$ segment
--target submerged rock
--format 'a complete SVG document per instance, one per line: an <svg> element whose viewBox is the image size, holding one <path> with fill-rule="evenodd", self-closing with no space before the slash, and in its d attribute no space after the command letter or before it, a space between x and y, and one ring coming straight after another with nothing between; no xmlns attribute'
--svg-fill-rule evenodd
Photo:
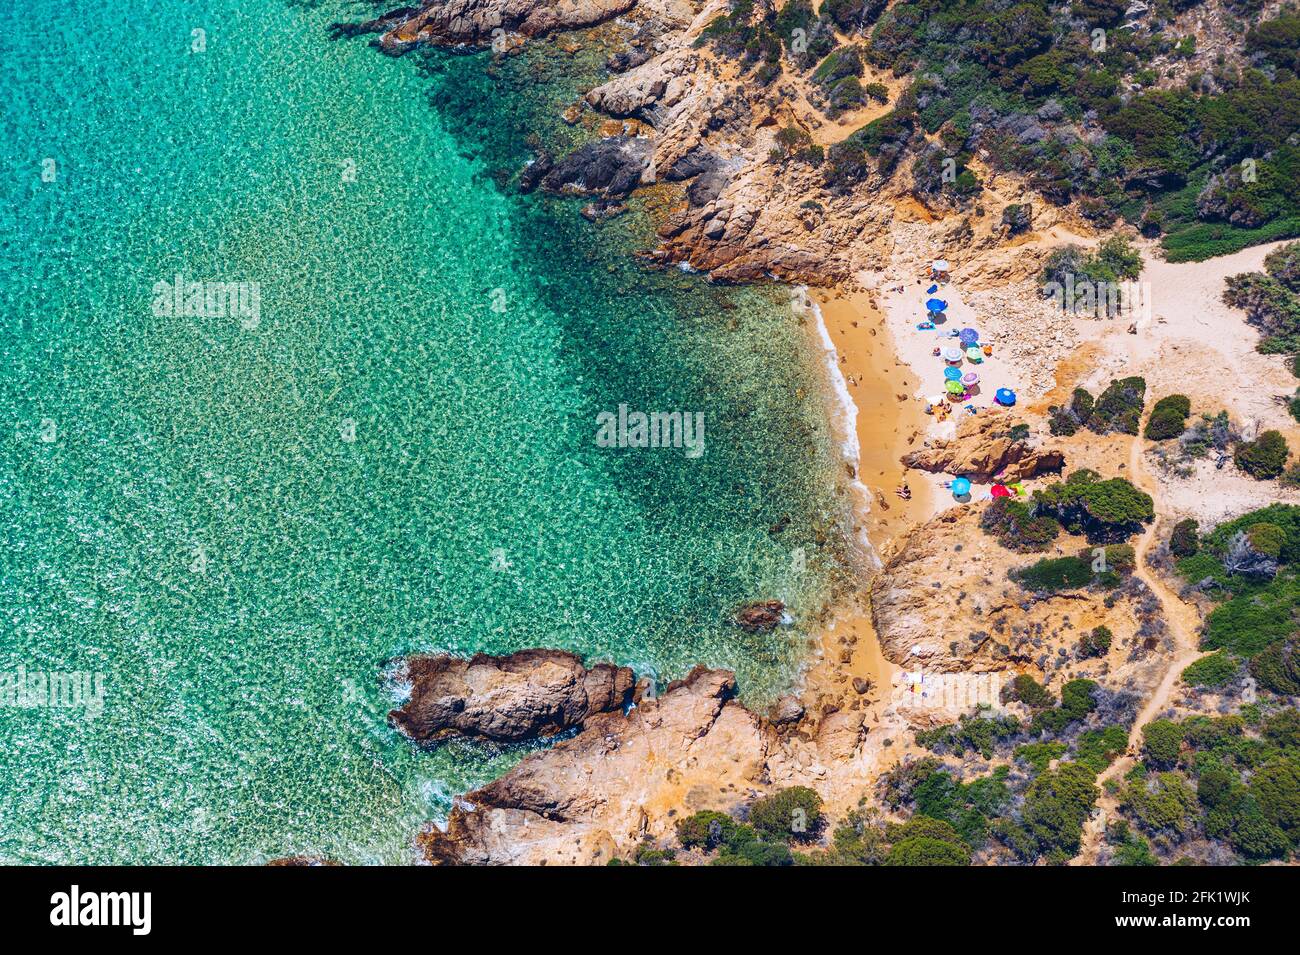
<svg viewBox="0 0 1300 955"><path fill-rule="evenodd" d="M593 714L619 710L629 702L635 679L632 669L599 662L588 670L576 654L561 650L531 649L503 656L478 654L468 660L448 655L411 657L404 662L404 676L412 683L409 702L389 714L390 722L405 734L419 741L433 741L455 736L471 737L497 742L516 742L551 736L580 725Z"/></svg>
<svg viewBox="0 0 1300 955"><path fill-rule="evenodd" d="M767 601L756 601L742 605L733 615L733 623L748 633L763 633L771 631L785 619L785 605L780 600L769 600Z"/></svg>

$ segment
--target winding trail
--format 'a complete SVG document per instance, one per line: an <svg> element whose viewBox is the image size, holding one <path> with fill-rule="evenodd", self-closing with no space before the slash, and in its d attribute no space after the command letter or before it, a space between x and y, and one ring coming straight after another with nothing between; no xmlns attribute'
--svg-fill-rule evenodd
<svg viewBox="0 0 1300 955"><path fill-rule="evenodd" d="M1201 618L1198 610L1184 601L1157 575L1147 567L1146 557L1155 540L1157 521L1153 520L1141 536L1135 548L1135 576L1142 580L1161 604L1162 615L1174 641L1174 653L1169 659L1164 674L1137 714L1130 732L1126 751L1099 775L1096 782L1101 791L1096 810L1085 823L1079 854L1071 861L1073 865L1096 865L1107 821L1117 816L1117 798L1107 793L1105 784L1111 779L1122 778L1137 762L1142 742L1142 729L1162 712L1173 699L1183 668L1207 654L1198 649ZM1135 486L1149 494L1158 505L1158 484L1144 473L1142 456L1143 440L1140 434L1133 441L1129 458L1129 478Z"/></svg>

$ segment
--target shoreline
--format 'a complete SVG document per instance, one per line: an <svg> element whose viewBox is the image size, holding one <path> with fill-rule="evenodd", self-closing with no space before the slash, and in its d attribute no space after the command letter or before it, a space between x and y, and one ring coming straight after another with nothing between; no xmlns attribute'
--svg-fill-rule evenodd
<svg viewBox="0 0 1300 955"><path fill-rule="evenodd" d="M936 497L927 483L907 474L899 459L924 436L927 417L909 396L919 385L909 366L900 361L886 321L869 292L838 287L811 290L797 287L815 325L814 333L823 350L830 421L852 477L854 539L865 553L866 565L856 587L829 607L829 620L820 628L818 653L811 659L798 688L810 708L821 703L827 690L859 696L878 717L900 668L884 656L871 615L870 586L900 538L931 515ZM906 480L913 491L910 500L902 500L894 491ZM865 680L871 685L864 694L853 681Z"/></svg>

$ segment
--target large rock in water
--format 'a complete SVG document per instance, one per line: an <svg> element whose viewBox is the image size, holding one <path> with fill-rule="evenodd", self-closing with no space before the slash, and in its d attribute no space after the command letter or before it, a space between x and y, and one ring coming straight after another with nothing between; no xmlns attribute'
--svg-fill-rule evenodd
<svg viewBox="0 0 1300 955"><path fill-rule="evenodd" d="M404 662L404 671L412 686L409 702L390 713L390 722L410 737L425 742L456 736L473 737L498 742L515 742L551 736L581 724L592 715L621 709L629 700L636 680L632 669L599 662L588 670L576 654L561 650L531 649L503 656L479 654L467 660L447 655L411 657Z"/></svg>
<svg viewBox="0 0 1300 955"><path fill-rule="evenodd" d="M593 26L625 13L636 5L636 0L428 0L420 5L399 8L370 21L357 24L335 24L331 28L335 35L351 36L362 33L381 33L380 48L391 53L400 53L419 45L459 45L492 42L495 29L528 37Z"/></svg>
<svg viewBox="0 0 1300 955"><path fill-rule="evenodd" d="M550 192L620 198L628 196L641 182L644 173L649 165L653 149L649 139L630 136L616 136L586 144L553 164L541 180L542 187Z"/></svg>
<svg viewBox="0 0 1300 955"><path fill-rule="evenodd" d="M966 477L978 483L996 479L1006 483L1060 471L1065 461L1063 451L1040 448L1032 437L1022 437L1012 434L1013 425L1002 415L987 415L980 418L966 420L953 439L928 441L923 448L903 456L901 461L904 466L934 473L947 473Z"/></svg>

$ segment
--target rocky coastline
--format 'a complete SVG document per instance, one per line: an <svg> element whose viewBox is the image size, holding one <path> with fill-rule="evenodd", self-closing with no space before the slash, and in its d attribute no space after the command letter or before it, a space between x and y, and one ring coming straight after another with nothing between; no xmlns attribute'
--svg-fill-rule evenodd
<svg viewBox="0 0 1300 955"><path fill-rule="evenodd" d="M500 743L562 737L486 785L458 797L444 825L429 823L416 838L418 861L435 864L602 864L671 838L681 817L705 810L742 816L754 799L792 786L813 789L830 815L841 817L873 798L883 775L929 757L916 732L956 723L971 707L923 698L908 673L994 676L1004 688L1020 677L1054 686L1091 681L1097 712L1134 730L1187 697L1170 688L1192 650L1204 608L1195 595L1175 594L1163 577L1171 562L1151 525L1132 548L1133 565L1108 588L1081 586L1037 591L1016 581L1029 559L989 536L976 509L944 510L942 505L892 534L883 565L858 594L864 629L837 635L836 654L812 669L803 686L761 714L739 701L734 674L700 667L661 690L628 669L553 650L528 650L505 657L415 657L401 663L412 696L390 716L393 725L422 745L457 737ZM979 203L961 205L927 191L908 170L872 170L854 190L828 189L823 174L783 149L777 133L797 128L817 147L828 147L886 110L873 106L832 120L798 76L758 85L698 41L707 25L727 9L726 0L581 0L555 5L535 0L436 0L335 29L339 36L374 35L384 52L399 54L419 46L487 46L505 57L546 36L605 24L613 27L607 78L567 108L563 121L599 131L599 137L554 156L544 144L518 178L519 188L590 198L582 214L593 221L619 212L647 186L671 190L655 220L657 245L643 256L654 265L686 264L716 281L780 280L882 295L920 283L931 259L952 255L952 276L1021 375L1031 404L897 437L894 452L906 470L967 475L978 484L1056 478L1067 467L1127 476L1155 492L1137 437L1048 432L1048 411L1099 359L1151 370L1163 353L1135 351L1125 329L1064 323L1043 302L1033 280L1052 251L1067 242L1095 247L1100 232L1070 205L1050 202L1023 181L971 159L985 186ZM780 601L758 600L737 610L732 622L742 630L764 631L781 623ZM1070 529L1042 551L1063 562L1092 552L1088 539ZM996 761L976 748L962 756L962 770L987 773ZM1027 724L1042 714L1013 694L999 701ZM883 659L869 678L847 672L875 646ZM890 316L885 332L910 332L915 319ZM1107 633L1103 652L1092 652L1089 634ZM1033 116L1016 135L1037 136ZM1095 859L1097 832L1080 855Z"/></svg>

